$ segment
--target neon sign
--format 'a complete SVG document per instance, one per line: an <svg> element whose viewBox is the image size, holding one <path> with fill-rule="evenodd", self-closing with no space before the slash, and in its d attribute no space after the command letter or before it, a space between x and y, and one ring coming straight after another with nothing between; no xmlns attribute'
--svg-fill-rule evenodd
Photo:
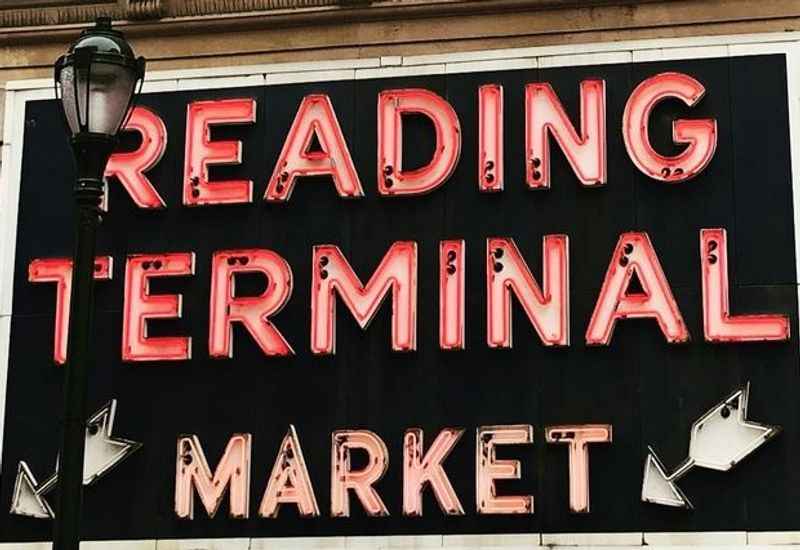
<svg viewBox="0 0 800 550"><path fill-rule="evenodd" d="M723 216L690 221L690 242L665 242L656 224L612 223L608 232L582 209L583 227L568 216L554 224L546 202L558 195L588 203L622 187L620 174L639 178L632 184L675 194L701 188L724 152L723 123L701 112L707 93L703 79L668 71L644 78L619 102L603 78L577 78L568 89L546 82L483 83L469 90L469 111L446 89L371 87L371 127L352 129L353 112L326 87L300 90L278 128L271 96L232 90L179 101L181 143L175 148L176 110L136 107L127 128L137 145L113 155L107 172L112 208L135 214L148 231L172 215L190 224L221 219L194 242L187 234L100 247L95 275L114 320L104 326L114 343L112 360L125 376L183 376L182 384L195 384L204 376L242 377L258 372L253 388L277 388L272 396L263 395L268 423L280 431L270 442L251 425L205 425L218 419L176 415L174 431L154 443L134 432L132 437L169 454L168 512L180 520L245 519L307 518L351 525L363 518L419 518L473 516L523 518L541 511L553 488L525 485L545 468L533 468L532 452L555 458L562 479L559 512L600 516L597 464L592 482L589 463L631 443L619 415L581 406L580 413L540 412L551 405L539 396L539 411L502 412L503 393L475 406L498 407L473 418L464 414L387 426L382 417L389 406L403 414L440 405L414 402L420 379L414 379L406 402L376 403L396 389L394 376L426 359L424 376L459 376L477 392L498 383L529 384L526 373L553 373L561 357L612 357L637 329L656 341L659 352L682 354L687 342L721 356L741 342L760 350L790 339L789 308L757 293L745 309L735 294L748 281L731 257L746 237ZM28 282L55 307L46 311L48 353L60 365L66 356L71 268L69 259L24 255ZM695 447L692 464L668 470L653 451L646 455L642 501L673 506L689 506L676 482L694 466L710 468ZM45 518L53 515L44 497L53 489L50 477L38 484L28 460L19 463L15 513ZM303 377L347 371L339 387L312 394L302 382L284 386L286 372L299 364ZM531 197L531 211L484 220L488 207L516 193ZM738 422L705 419L704 427L723 426L733 434L760 426L737 416ZM334 417L325 398L370 400ZM438 201L445 207L407 227L397 221ZM563 373L576 388L596 384L588 369ZM422 155L408 135L422 128L431 147ZM331 414L330 424L306 428L307 414ZM669 149L650 126L670 122ZM324 187L326 204L307 202L313 185ZM227 229L252 214L261 226ZM664 104L680 106L680 115L662 117ZM221 401L236 399L239 391L227 386ZM524 364L517 359L527 353L536 359ZM252 142L263 156L254 162ZM388 213L386 223L368 217ZM113 204L128 195L131 204Z"/></svg>

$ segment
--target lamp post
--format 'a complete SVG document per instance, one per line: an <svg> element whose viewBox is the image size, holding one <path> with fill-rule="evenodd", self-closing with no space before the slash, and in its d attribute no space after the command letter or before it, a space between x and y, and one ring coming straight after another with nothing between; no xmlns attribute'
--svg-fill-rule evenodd
<svg viewBox="0 0 800 550"><path fill-rule="evenodd" d="M76 212L68 349L65 374L63 435L58 471L58 496L54 529L54 550L79 550L83 485L83 469L86 432L86 390L89 368L94 363L91 348L94 301L93 284L96 230L101 220L100 205L103 193L103 178L106 165L118 139L118 134L126 120L144 76L145 64L143 57L137 58L121 33L112 29L110 18L99 18L94 27L83 31L78 39L55 64L55 85L71 135L71 143L77 171L74 193Z"/></svg>

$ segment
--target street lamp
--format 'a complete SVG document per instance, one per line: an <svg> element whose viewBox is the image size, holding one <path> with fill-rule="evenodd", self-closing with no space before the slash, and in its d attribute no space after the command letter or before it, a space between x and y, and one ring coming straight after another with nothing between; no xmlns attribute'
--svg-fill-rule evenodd
<svg viewBox="0 0 800 550"><path fill-rule="evenodd" d="M65 375L63 437L58 470L58 497L54 530L54 550L79 550L80 526L83 488L83 468L86 431L86 390L89 368L94 359L90 350L94 304L93 283L96 231L100 221L104 171L109 158L118 141L118 133L125 123L144 77L145 67L144 57L137 58L122 34L112 29L110 18L98 18L95 27L83 31L78 39L55 64L55 85L71 135L71 142L77 170L74 192L76 207L75 245L73 259L73 280L71 296L68 349Z"/></svg>

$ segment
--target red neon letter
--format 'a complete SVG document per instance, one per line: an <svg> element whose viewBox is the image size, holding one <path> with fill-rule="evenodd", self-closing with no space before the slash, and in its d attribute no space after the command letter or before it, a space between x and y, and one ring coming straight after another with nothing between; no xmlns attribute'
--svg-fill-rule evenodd
<svg viewBox="0 0 800 550"><path fill-rule="evenodd" d="M790 324L787 316L776 314L757 314L734 316L730 315L727 261L727 244L726 231L722 229L701 229L700 234L700 246L703 304L704 332L706 341L717 342L787 341L790 336Z"/></svg>
<svg viewBox="0 0 800 550"><path fill-rule="evenodd" d="M164 154L167 144L167 131L163 121L157 114L148 108L138 106L133 109L124 131L137 131L141 136L142 142L138 149L133 151L113 153L109 159L105 172L106 178L113 177L118 179L138 207L146 209L161 209L166 208L166 204L144 173L148 171L158 163Z"/></svg>
<svg viewBox="0 0 800 550"><path fill-rule="evenodd" d="M214 254L212 260L209 339L209 356L216 358L233 357L233 347L232 322L241 322L256 341L266 355L288 356L295 352L268 318L280 312L290 298L292 290L292 274L290 266L281 256L269 250L257 249L219 251ZM267 281L267 288L260 296L236 297L235 292L235 273L262 273Z"/></svg>
<svg viewBox="0 0 800 550"><path fill-rule="evenodd" d="M323 245L313 247L311 314L311 351L316 354L335 354L336 299L334 294L338 293L362 329L366 329L387 293L392 292L392 349L396 351L412 351L416 349L417 254L416 242L398 241L392 245L366 286L362 284L337 246Z"/></svg>
<svg viewBox="0 0 800 550"><path fill-rule="evenodd" d="M440 241L439 314L439 332L440 348L445 349L464 349L465 303L465 256L463 240Z"/></svg>
<svg viewBox="0 0 800 550"><path fill-rule="evenodd" d="M532 514L534 509L534 500L532 495L521 496L517 495L498 496L495 481L499 479L521 479L521 473L520 462L516 460L496 460L496 446L504 445L529 444L533 442L533 428L529 425L508 425L506 426L482 426L477 429L476 444L476 497L477 513L482 514Z"/></svg>
<svg viewBox="0 0 800 550"><path fill-rule="evenodd" d="M487 343L492 348L512 348L512 318L511 293L517 297L540 338L545 345L569 346L569 270L568 239L567 235L546 235L543 240L543 292L534 279L513 239L507 238L497 238L487 239Z"/></svg>
<svg viewBox="0 0 800 550"><path fill-rule="evenodd" d="M686 74L668 72L656 75L639 84L628 99L623 117L623 137L630 158L640 171L651 178L669 183L675 183L687 180L696 176L707 166L714 154L717 142L717 127L715 119L677 120L673 121L673 139L675 143L688 144L683 152L673 157L665 157L654 150L650 143L648 127L650 115L656 104L667 98L678 98L691 108L705 95L705 89L701 83Z"/></svg>
<svg viewBox="0 0 800 550"><path fill-rule="evenodd" d="M586 80L581 82L581 136L576 132L552 87L547 83L535 83L526 85L526 144L527 156L526 177L528 185L534 189L546 189L550 187L550 154L548 140L548 132L552 134L556 139L582 185L587 186L598 186L606 184L606 173L605 82L601 80Z"/></svg>
<svg viewBox="0 0 800 550"><path fill-rule="evenodd" d="M399 89L380 92L378 103L378 188L381 195L416 195L428 193L440 186L449 178L456 166L460 155L461 139L459 120L451 105L437 94L425 89ZM436 134L436 144L433 158L428 165L411 171L404 171L402 167L403 154L402 149L402 115L411 113L424 115L432 121Z"/></svg>
<svg viewBox="0 0 800 550"><path fill-rule="evenodd" d="M230 439L213 477L198 437L193 435L179 437L177 445L175 503L175 511L178 517L184 519L194 519L194 490L195 488L209 517L213 518L222 502L226 489L230 484L230 516L234 518L247 518L249 514L250 468L251 446L252 439L251 434L235 434Z"/></svg>
<svg viewBox="0 0 800 550"><path fill-rule="evenodd" d="M209 165L231 165L240 164L242 159L241 141L211 141L210 130L212 125L254 123L256 115L255 99L228 99L226 100L196 101L189 104L187 110L186 143L183 194L183 204L189 206L196 206L212 204L248 203L252 201L252 180L234 180L209 182Z"/></svg>
<svg viewBox="0 0 800 550"><path fill-rule="evenodd" d="M349 489L354 491L369 516L388 516L389 512L373 485L382 478L388 468L389 456L384 442L373 432L366 430L354 430L350 431L336 431L332 433L331 482L331 516L336 517L350 517ZM354 449L361 449L367 453L367 466L360 470L351 470L351 454Z"/></svg>
<svg viewBox="0 0 800 550"><path fill-rule="evenodd" d="M296 504L302 517L316 517L320 514L313 488L303 455L302 449L294 426L290 425L287 433L283 440L259 509L259 517L277 518L281 504L288 503Z"/></svg>
<svg viewBox="0 0 800 550"><path fill-rule="evenodd" d="M406 431L404 438L403 515L408 516L422 516L423 510L422 492L429 483L442 511L447 515L464 515L464 510L442 466L456 444L463 434L464 429L446 428L441 431L425 455L423 448L423 433L421 429L415 428Z"/></svg>
<svg viewBox="0 0 800 550"><path fill-rule="evenodd" d="M157 319L181 318L182 312L182 295L151 295L149 287L151 277L185 276L194 274L194 253L173 253L152 255L134 255L128 256L126 267L122 347L122 360L127 361L139 361L184 360L191 358L191 337L147 337L147 319Z"/></svg>
<svg viewBox="0 0 800 550"><path fill-rule="evenodd" d="M503 131L503 86L494 84L490 84L479 87L479 132L478 177L480 192L498 192L503 190L504 182L504 167L503 160L504 154Z"/></svg>
<svg viewBox="0 0 800 550"><path fill-rule="evenodd" d="M66 363L68 342L70 305L72 285L72 260L67 258L52 258L48 259L35 259L30 262L28 272L28 281L34 283L48 282L57 284L56 293L53 358L56 364L60 365ZM113 263L110 256L95 257L95 263L94 280L111 280Z"/></svg>
<svg viewBox="0 0 800 550"><path fill-rule="evenodd" d="M609 345L617 320L629 318L655 318L669 343L680 343L689 341L689 334L653 247L647 234L643 232L629 232L621 235L618 241L586 333L586 345ZM629 293L628 288L634 273L638 277L643 293Z"/></svg>
<svg viewBox="0 0 800 550"><path fill-rule="evenodd" d="M546 428L546 439L548 443L561 443L569 445L568 459L569 469L569 477L570 511L576 513L590 513L590 493L588 444L593 443L610 443L612 439L612 425L568 425L566 426L554 426Z"/></svg>
<svg viewBox="0 0 800 550"><path fill-rule="evenodd" d="M363 191L338 121L328 96L323 94L308 95L302 101L286 140L265 194L265 199L272 202L282 202L290 199L297 177L304 176L331 175L339 196L346 198L359 197L363 196ZM315 136L321 147L321 151L311 151L310 147Z"/></svg>

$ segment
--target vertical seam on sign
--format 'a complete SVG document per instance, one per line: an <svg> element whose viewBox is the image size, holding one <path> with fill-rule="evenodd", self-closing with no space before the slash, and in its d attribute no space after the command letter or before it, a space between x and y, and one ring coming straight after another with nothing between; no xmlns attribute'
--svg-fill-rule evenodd
<svg viewBox="0 0 800 550"><path fill-rule="evenodd" d="M521 105L517 105L517 109L521 107L524 114L522 139L523 143L523 172L520 184L526 187L525 191L528 193L531 191L527 187L527 176L529 168L528 162L530 153L527 148L528 124L526 98L526 93L527 81L523 80L523 85ZM540 426L539 429L544 435L545 425L544 418L544 396L546 392L543 389L542 379L543 379L542 369L538 369L539 373L539 382L537 390L538 412ZM539 518L543 515L540 507L542 503L540 499L533 498L532 503L532 509L535 514L530 514L530 520L534 526L539 521L537 532L540 545L543 539L542 523ZM486 245L481 247L481 252L484 257L481 263L483 267L483 275L482 288L487 289L488 267L488 260L487 262L488 251ZM539 473L539 468L544 469L547 444L543 443L538 453L542 460L537 460L537 474ZM542 82L542 74L541 61L539 57L536 58L536 67L533 71L535 78L534 82ZM536 485L537 494L542 495L542 489L540 481L542 476L537 475ZM505 143L505 134L503 134L503 162L505 165L505 154L506 150ZM544 272L545 266L543 260L542 265L541 278L543 285L545 280ZM534 430L533 444L534 448L534 457L537 453L535 442L536 440L536 435ZM504 114L502 131L505 132L505 102L503 112ZM568 313L569 323L572 324L572 317L571 312L568 307ZM568 327L567 335L571 342L571 327ZM488 332L483 334L484 345L486 344L487 336ZM581 117L580 106L580 95L578 101L579 112L578 116ZM513 338L513 322L510 327L512 340ZM569 256L569 247L567 250L567 256ZM488 301L484 307L488 308ZM563 376L563 371L558 374ZM488 290L487 295L485 299L488 300ZM568 289L570 288L569 281L568 282ZM487 322L487 332L488 330L488 320ZM541 437L539 441L544 441Z"/></svg>
<svg viewBox="0 0 800 550"><path fill-rule="evenodd" d="M637 381L636 390L638 401L638 423L640 442L640 457L645 447L645 434L643 387L645 383L642 373L641 361L637 361ZM631 189L633 197L633 226L638 229L638 186L636 181L638 177L637 171L635 168L628 174L632 174L630 178ZM635 87L634 76L634 68L642 63L634 61L633 50L632 48L631 53L631 60L628 64L627 79L628 77L628 88L626 96L629 98ZM622 148L625 150L621 153L628 157L627 147L623 141ZM637 348L636 352L638 357L641 349L637 342ZM627 100L623 107L623 117L627 104ZM644 533L642 533L642 544L644 544Z"/></svg>
<svg viewBox="0 0 800 550"><path fill-rule="evenodd" d="M798 309L800 311L800 255L800 229L798 222L800 215L800 137L800 96L800 59L798 55L800 51L800 41L787 45L785 53L787 78L787 94L789 113L789 128L791 171L793 208L793 229L795 260L795 275L794 280L797 291Z"/></svg>
<svg viewBox="0 0 800 550"><path fill-rule="evenodd" d="M792 187L795 260L795 275L796 295L798 302L798 313L800 313L800 265L800 228L798 224L800 213L800 99L800 42L794 42L786 47L785 53L787 66L787 93L789 104L789 129Z"/></svg>
<svg viewBox="0 0 800 550"><path fill-rule="evenodd" d="M352 106L352 113L350 119L351 126L350 128L352 139L350 146L351 159L357 146L360 150L361 137L360 126L357 122L359 110L359 98L363 105L364 99L361 95L364 82L356 79L357 70L354 70L350 81L352 88L351 100ZM337 396L343 387L349 387L352 379L352 362L340 355L334 354L332 362L339 372L338 379ZM352 243L354 234L353 217L348 215L346 229L346 247L348 256L353 249ZM350 425L353 412L352 400L345 398L343 412L346 425ZM363 167L366 159L363 153L357 157L360 161L361 166L359 178L362 182L362 186L369 188L368 181L375 175L364 176ZM339 321L338 316L334 314L334 334L336 334L336 325ZM357 200L368 200L366 192L365 196ZM377 109L370 103L369 109ZM355 171L359 171L358 164ZM317 267L312 265L311 270ZM316 291L311 287L311 292ZM310 284L314 285L312 280ZM375 185L377 186L377 179Z"/></svg>
<svg viewBox="0 0 800 550"><path fill-rule="evenodd" d="M731 234L737 236L736 241L739 242L737 231L737 176L738 172L737 167L737 157L735 153L736 139L736 134L733 130L734 112L734 96L732 92L734 83L733 62L734 58L730 56L730 50L728 49L727 63L729 99L728 104L728 114L731 127L729 132L728 145L730 149L731 175L731 195L733 214ZM727 265L728 272L725 276L730 277L731 263L734 267L734 273L738 273L738 267L740 260L740 256L737 252L736 246L731 247L729 245L727 252L729 256L733 247L734 261L730 263L730 256ZM737 292L737 284L734 282L732 289L735 295ZM703 327L703 341L705 338L705 327ZM738 281L740 277L735 277L732 281ZM719 130L717 133L717 139L719 139ZM702 279L702 273L700 275Z"/></svg>
<svg viewBox="0 0 800 550"><path fill-rule="evenodd" d="M455 171L453 173L443 185L444 189L443 190L444 196L442 200L443 203L440 220L441 222L442 235L445 239L450 238L445 232L447 228L447 215L448 209L447 207L449 194L453 184L452 182ZM450 77L446 70L443 74L444 84L444 98L452 107L452 102L450 96ZM437 289L438 287L439 261L437 257L436 265L437 281ZM463 134L460 147L463 149ZM459 154L459 162L463 158L461 154ZM463 154L463 150L459 152Z"/></svg>
<svg viewBox="0 0 800 550"><path fill-rule="evenodd" d="M632 190L634 205L633 212L634 218L633 220L635 228L638 228L638 197L636 179L638 177L637 170L634 169L631 173L635 175L631 179ZM628 64L628 79L629 91L626 97L629 97L635 87L634 76L634 67L641 64L643 62L637 62L633 61L633 50L631 50L631 60ZM628 156L627 147L623 142L623 147L625 151L626 158ZM627 106L627 102L623 107L623 113Z"/></svg>

